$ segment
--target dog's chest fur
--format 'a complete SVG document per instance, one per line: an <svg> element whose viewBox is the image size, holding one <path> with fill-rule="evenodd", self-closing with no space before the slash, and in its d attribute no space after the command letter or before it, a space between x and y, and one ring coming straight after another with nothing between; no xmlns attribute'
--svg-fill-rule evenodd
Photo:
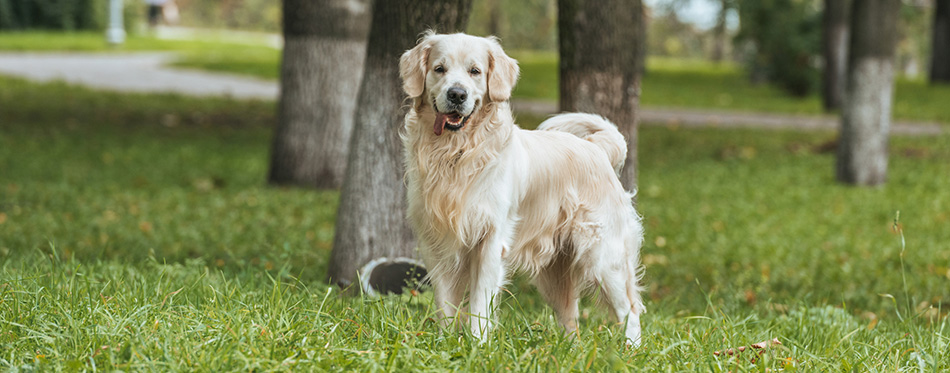
<svg viewBox="0 0 950 373"><path fill-rule="evenodd" d="M464 246L472 246L488 234L497 218L492 200L508 196L491 195L493 190L498 190L491 184L500 181L493 175L501 172L494 156L496 151L472 146L454 146L435 148L423 145L413 150L417 164L410 166L410 205L411 213L419 217L418 222L426 226L422 233L440 241L455 238Z"/></svg>
<svg viewBox="0 0 950 373"><path fill-rule="evenodd" d="M413 111L408 115L405 142L410 217L416 228L417 234L425 236L425 241L455 246L460 245L471 247L488 234L498 224L501 212L497 209L499 205L511 205L511 197L498 195L495 183L502 182L505 165L500 162L499 155L509 144L514 128L509 118L499 118L505 111L498 111L499 107L493 105L486 108L470 122L471 126L458 132L448 132L436 137L429 130L429 113L420 113Z"/></svg>

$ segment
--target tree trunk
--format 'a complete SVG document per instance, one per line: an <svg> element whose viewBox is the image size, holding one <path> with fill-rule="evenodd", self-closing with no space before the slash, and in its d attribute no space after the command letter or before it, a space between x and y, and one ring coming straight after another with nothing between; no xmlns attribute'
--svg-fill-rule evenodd
<svg viewBox="0 0 950 373"><path fill-rule="evenodd" d="M416 0L377 0L374 7L363 78L356 107L356 119L350 154L336 222L336 229L328 276L329 280L346 289L357 280L357 271L374 258L416 257L415 242L406 218L406 202L402 146L399 136L406 110L406 101L398 71L398 61L402 53L414 46L421 33L429 28L445 33L464 30L471 7L471 0L446 0L435 2Z"/></svg>
<svg viewBox="0 0 950 373"><path fill-rule="evenodd" d="M824 109L830 112L840 109L844 99L845 87L845 81L847 69L848 36L849 32L848 15L850 5L848 0L824 0L824 9L822 21L822 52L824 60L824 67L822 85L822 97Z"/></svg>
<svg viewBox="0 0 950 373"><path fill-rule="evenodd" d="M628 148L627 158L621 176L622 185L629 190L636 189L637 171L637 116L640 93L640 77L645 36L643 8L640 0L627 1L615 0L594 1L574 0L558 0L558 9L560 72L560 107L562 111L576 111L600 114L616 124L627 140Z"/></svg>
<svg viewBox="0 0 950 373"><path fill-rule="evenodd" d="M837 179L844 183L860 185L878 185L886 181L888 145L893 95L894 58L898 33L897 26L901 0L855 0L851 10L851 30L846 98L843 108L843 117L837 157Z"/></svg>
<svg viewBox="0 0 950 373"><path fill-rule="evenodd" d="M725 51L727 25L726 24L729 7L728 0L720 0L720 5L721 7L717 16L717 20L713 30L713 49L711 59L715 62L719 63L724 59Z"/></svg>
<svg viewBox="0 0 950 373"><path fill-rule="evenodd" d="M501 30L502 20L502 7L501 0L488 0L486 5L489 9L489 20L488 31L490 35L498 36L502 34Z"/></svg>
<svg viewBox="0 0 950 373"><path fill-rule="evenodd" d="M272 147L269 181L273 184L303 186L317 188L339 188L343 181L350 137L352 133L355 105L363 71L362 66L366 50L366 41L370 18L370 0L284 0L284 45L281 69L281 93L278 111L278 124Z"/></svg>
<svg viewBox="0 0 950 373"><path fill-rule="evenodd" d="M931 83L950 83L950 0L936 0L935 4L932 47L930 78Z"/></svg>

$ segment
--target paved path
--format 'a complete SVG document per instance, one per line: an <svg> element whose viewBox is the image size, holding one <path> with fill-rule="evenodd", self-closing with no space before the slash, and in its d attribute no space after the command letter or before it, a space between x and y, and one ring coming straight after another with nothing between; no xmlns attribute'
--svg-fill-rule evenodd
<svg viewBox="0 0 950 373"><path fill-rule="evenodd" d="M175 55L170 53L102 54L58 53L0 53L0 74L18 76L37 81L61 80L70 83L111 90L135 92L170 92L198 96L221 95L245 99L249 98L270 100L277 99L279 90L277 82L234 75L171 68L166 65L174 60ZM840 124L838 118L833 116L803 116L760 113L727 112L692 109L669 109L643 108L640 112L641 122L646 124L673 125L688 127L746 127L771 129L836 130ZM946 133L940 124L933 123L898 121L892 125L892 133L911 135L930 135ZM519 100L512 102L515 112L528 112L538 115L549 115L557 112L556 104L548 101Z"/></svg>
<svg viewBox="0 0 950 373"><path fill-rule="evenodd" d="M131 92L171 92L197 96L220 95L242 98L275 99L278 94L278 86L276 82L226 74L211 74L200 71L169 68L165 66L174 60L175 55L166 53L124 54L37 53L23 54L0 53L0 74L12 75L43 82L58 80L103 89Z"/></svg>

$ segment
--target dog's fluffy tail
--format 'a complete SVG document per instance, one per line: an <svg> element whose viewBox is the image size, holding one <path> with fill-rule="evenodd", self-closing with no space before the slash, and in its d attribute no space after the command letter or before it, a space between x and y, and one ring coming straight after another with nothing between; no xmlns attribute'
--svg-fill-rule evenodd
<svg viewBox="0 0 950 373"><path fill-rule="evenodd" d="M585 140L589 141L604 150L617 174L619 175L626 159L627 149L626 141L615 125L601 116L592 114L580 113L567 113L553 116L540 124L538 130L558 131L570 133Z"/></svg>

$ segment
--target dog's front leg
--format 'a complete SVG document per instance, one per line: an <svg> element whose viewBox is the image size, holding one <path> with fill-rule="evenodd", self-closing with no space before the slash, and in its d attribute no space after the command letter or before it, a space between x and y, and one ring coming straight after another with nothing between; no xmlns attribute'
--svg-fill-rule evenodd
<svg viewBox="0 0 950 373"><path fill-rule="evenodd" d="M473 252L473 259L471 263L470 298L469 308L471 313L470 326L472 334L482 342L487 341L489 332L493 324L493 313L499 292L505 280L505 265L502 258L503 244L500 237L493 236L484 240Z"/></svg>

